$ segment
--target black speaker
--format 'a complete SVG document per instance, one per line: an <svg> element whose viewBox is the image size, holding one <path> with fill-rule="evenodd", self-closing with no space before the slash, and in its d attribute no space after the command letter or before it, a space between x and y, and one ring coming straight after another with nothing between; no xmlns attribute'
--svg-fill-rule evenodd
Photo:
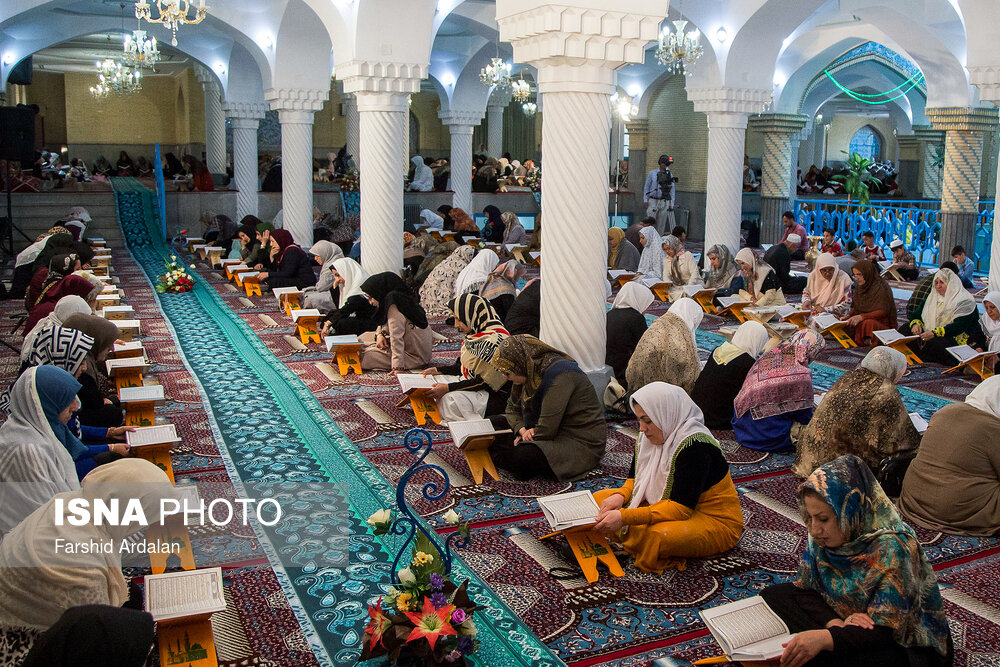
<svg viewBox="0 0 1000 667"><path fill-rule="evenodd" d="M15 85L30 85L32 82L32 73L33 71L32 56L28 56L15 65L10 71L8 78L8 83Z"/></svg>
<svg viewBox="0 0 1000 667"><path fill-rule="evenodd" d="M34 158L34 148L35 128L34 117L38 111L37 105L20 105L13 107L0 107L0 160L20 161L23 169L30 171Z"/></svg>

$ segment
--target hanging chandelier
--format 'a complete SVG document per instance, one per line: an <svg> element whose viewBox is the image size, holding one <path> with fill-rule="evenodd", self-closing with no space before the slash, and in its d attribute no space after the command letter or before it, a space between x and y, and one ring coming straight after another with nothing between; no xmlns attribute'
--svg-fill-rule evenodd
<svg viewBox="0 0 1000 667"><path fill-rule="evenodd" d="M632 97L623 93L616 92L610 99L610 103L613 114L617 116L622 122L627 122L639 114L639 107L635 105Z"/></svg>
<svg viewBox="0 0 1000 667"><path fill-rule="evenodd" d="M151 6L147 0L138 0L135 5L135 14L137 19L153 23L162 23L172 34L171 45L177 46L176 31L182 24L195 25L203 21L206 15L205 0L197 0L197 7L193 7L193 0L155 0L158 16L153 18L151 12ZM192 7L194 11L193 17L189 18Z"/></svg>
<svg viewBox="0 0 1000 667"><path fill-rule="evenodd" d="M529 100L531 93L530 84L522 78L512 83L512 96L515 101L519 103L523 103Z"/></svg>
<svg viewBox="0 0 1000 667"><path fill-rule="evenodd" d="M512 65L504 62L500 57L495 57L491 59L490 64L483 68L480 73L480 79L483 84L487 86L495 86L501 89L505 89L511 86L512 83L510 75L512 69Z"/></svg>
<svg viewBox="0 0 1000 667"><path fill-rule="evenodd" d="M702 54L704 49L700 42L700 30L696 29L689 32L684 32L689 22L685 20L673 20L674 32L665 26L660 35L658 47L655 53L660 64L666 65L668 71L672 74L685 74L686 67L696 61Z"/></svg>
<svg viewBox="0 0 1000 667"><path fill-rule="evenodd" d="M141 90L141 76L139 71L124 66L120 63L110 59L96 62L98 77L98 84L90 87L90 93L97 98L106 98L113 94L122 95L132 94Z"/></svg>
<svg viewBox="0 0 1000 667"><path fill-rule="evenodd" d="M532 102L527 102L522 104L522 110L525 116L529 118L534 117L537 111L537 105Z"/></svg>
<svg viewBox="0 0 1000 667"><path fill-rule="evenodd" d="M145 30L137 29L130 35L126 34L124 38L123 55L123 60L126 65L135 69L148 68L152 70L160 59L160 54L155 37L147 39Z"/></svg>

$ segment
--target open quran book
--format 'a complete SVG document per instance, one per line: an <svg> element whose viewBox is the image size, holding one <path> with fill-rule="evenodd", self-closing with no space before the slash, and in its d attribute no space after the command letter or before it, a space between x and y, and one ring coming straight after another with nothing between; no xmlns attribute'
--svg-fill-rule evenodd
<svg viewBox="0 0 1000 667"><path fill-rule="evenodd" d="M724 308L730 308L735 305L750 305L750 302L736 295L732 296L728 296L718 297L718 301L722 306Z"/></svg>
<svg viewBox="0 0 1000 667"><path fill-rule="evenodd" d="M472 419L474 420L448 421L448 427L454 443L459 449L463 449L471 439L481 436L485 436L494 437L498 435L510 433L511 429L495 429L489 419Z"/></svg>
<svg viewBox="0 0 1000 667"><path fill-rule="evenodd" d="M889 345L894 343L907 342L915 340L919 338L919 336L905 336L895 329L887 329L883 330L877 330L872 333L884 344Z"/></svg>
<svg viewBox="0 0 1000 667"><path fill-rule="evenodd" d="M982 352L978 352L969 345L959 345L945 348L960 364L975 360L980 357L987 357L996 353L988 351Z"/></svg>
<svg viewBox="0 0 1000 667"><path fill-rule="evenodd" d="M181 440L178 435L174 424L159 425L146 427L140 427L133 431L126 432L126 441L129 447L137 447L161 445L179 442Z"/></svg>
<svg viewBox="0 0 1000 667"><path fill-rule="evenodd" d="M145 608L157 622L188 617L206 615L226 609L221 568L211 568L167 573L158 575L149 575L145 576L144 597Z"/></svg>
<svg viewBox="0 0 1000 667"><path fill-rule="evenodd" d="M326 336L324 340L327 350L332 352L341 346L352 345L356 346L361 344L359 338L355 335L345 334L347 335Z"/></svg>
<svg viewBox="0 0 1000 667"><path fill-rule="evenodd" d="M573 527L590 525L595 523L595 518L599 512L599 507L590 491L576 491L537 498L537 501L545 517L549 523L553 531L558 531Z"/></svg>
<svg viewBox="0 0 1000 667"><path fill-rule="evenodd" d="M819 313L813 317L813 323L820 331L824 331L842 323L837 317L829 313Z"/></svg>
<svg viewBox="0 0 1000 667"><path fill-rule="evenodd" d="M765 660L780 657L784 650L781 646L792 638L786 625L759 595L742 600L726 604L700 612L702 619L728 658L735 661L744 660Z"/></svg>
<svg viewBox="0 0 1000 667"><path fill-rule="evenodd" d="M923 433L928 427L928 423L920 414L912 411L909 415L910 419L918 433Z"/></svg>

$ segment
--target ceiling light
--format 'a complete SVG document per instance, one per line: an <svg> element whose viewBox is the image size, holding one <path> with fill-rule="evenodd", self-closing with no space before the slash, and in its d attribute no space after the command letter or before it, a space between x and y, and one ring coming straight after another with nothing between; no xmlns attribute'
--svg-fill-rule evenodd
<svg viewBox="0 0 1000 667"><path fill-rule="evenodd" d="M715 34L716 40L720 43L724 43L728 37L728 33L724 27L719 27Z"/></svg>

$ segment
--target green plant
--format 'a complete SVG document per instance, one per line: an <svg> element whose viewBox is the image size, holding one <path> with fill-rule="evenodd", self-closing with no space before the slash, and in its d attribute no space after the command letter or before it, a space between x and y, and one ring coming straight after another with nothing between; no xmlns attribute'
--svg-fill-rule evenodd
<svg viewBox="0 0 1000 667"><path fill-rule="evenodd" d="M860 207L867 206L870 200L870 191L869 184L879 182L876 178L869 173L869 169L874 165L873 161L866 158L857 153L851 153L845 164L846 174L834 175L832 179L843 183L848 197L847 206L847 212L850 212L852 201L857 201ZM841 151L846 155L847 151Z"/></svg>

